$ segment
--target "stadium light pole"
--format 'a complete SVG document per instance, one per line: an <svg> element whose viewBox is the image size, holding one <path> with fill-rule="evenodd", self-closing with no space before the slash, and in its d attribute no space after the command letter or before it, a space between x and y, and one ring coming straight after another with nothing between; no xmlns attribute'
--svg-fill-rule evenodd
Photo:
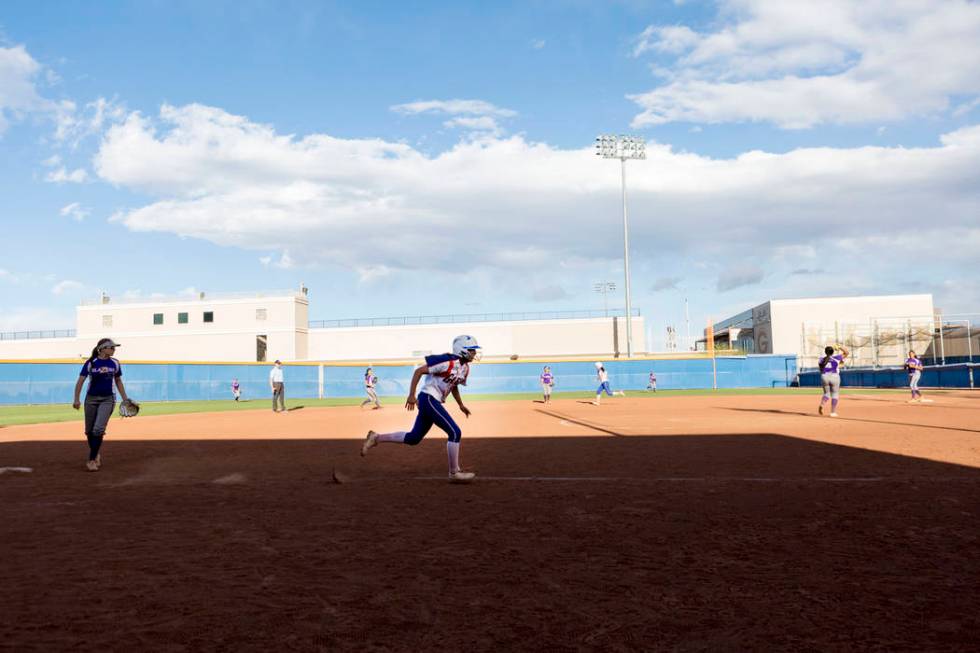
<svg viewBox="0 0 980 653"><path fill-rule="evenodd" d="M613 282L602 282L594 284L593 288L594 292L602 294L604 302L604 315L608 318L608 307L607 294L616 290L616 284Z"/></svg>
<svg viewBox="0 0 980 653"><path fill-rule="evenodd" d="M645 141L639 137L624 135L600 135L596 140L596 155L608 159L619 159L621 163L623 219L624 243L624 264L625 284L627 357L631 358L633 354L632 343L632 324L629 248L629 237L626 186L626 159L645 159Z"/></svg>

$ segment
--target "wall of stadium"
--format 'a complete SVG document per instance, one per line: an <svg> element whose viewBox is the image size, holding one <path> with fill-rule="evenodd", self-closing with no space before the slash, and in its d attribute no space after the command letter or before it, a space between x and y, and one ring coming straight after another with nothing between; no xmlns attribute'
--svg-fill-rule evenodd
<svg viewBox="0 0 980 653"><path fill-rule="evenodd" d="M428 354L449 351L453 338L461 334L473 335L480 343L486 356L499 357L517 354L523 357L589 355L608 357L626 354L625 318L606 318L484 322L446 324L309 329L309 360L334 361L354 360L371 361L418 358ZM646 352L644 319L635 316L632 321L634 352Z"/></svg>
<svg viewBox="0 0 980 653"><path fill-rule="evenodd" d="M796 367L795 358L782 356L749 356L709 358L653 359L604 361L614 390L644 391L650 371L656 371L659 389L713 388L785 387L792 381ZM267 401L270 397L268 377L270 366L263 364L128 363L123 359L124 380L129 394L141 401L175 401L231 399L230 386L232 379L239 379L245 400ZM596 389L595 367L592 361L557 361L479 363L475 365L465 393L503 393L540 392L539 376L545 363L550 365L556 377L556 392L582 392L586 397ZM68 404L81 366L78 362L0 362L0 404ZM305 398L363 396L363 366L356 364L307 364L287 364L284 371L287 401ZM379 395L401 397L406 394L415 365L411 364L374 365L379 381Z"/></svg>

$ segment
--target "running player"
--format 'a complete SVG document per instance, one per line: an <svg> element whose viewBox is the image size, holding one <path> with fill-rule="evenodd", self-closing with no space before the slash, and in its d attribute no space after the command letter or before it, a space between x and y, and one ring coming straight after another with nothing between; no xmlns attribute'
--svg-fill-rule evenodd
<svg viewBox="0 0 980 653"><path fill-rule="evenodd" d="M361 403L361 408L374 402L374 410L380 409L381 405L375 389L379 378L373 373L373 368L368 367L364 375L364 380L365 390L368 396L366 400Z"/></svg>
<svg viewBox="0 0 980 653"><path fill-rule="evenodd" d="M609 396L619 395L620 396L625 396L625 391L620 391L612 392L608 379L608 374L601 362L596 362L595 366L597 370L597 378L599 385L596 391L595 399L592 403L597 406L600 405L602 393L604 392Z"/></svg>
<svg viewBox="0 0 980 653"><path fill-rule="evenodd" d="M645 390L650 391L656 392L657 388L657 378L655 372L651 370L649 374L648 385Z"/></svg>
<svg viewBox="0 0 980 653"><path fill-rule="evenodd" d="M427 356L424 364L416 369L413 375L405 407L412 412L418 406L418 414L411 432L400 431L380 434L370 430L360 452L363 456L380 442L400 443L414 446L419 444L434 424L446 432L448 437L447 448L449 467L449 481L454 482L469 482L475 477L474 473L461 471L459 459L461 430L443 405L448 396L452 395L467 419L471 413L462 401L458 385L466 385L471 363L477 358L480 348L475 338L466 334L454 338L451 353ZM416 399L415 392L419 382L424 375L425 379L422 390Z"/></svg>
<svg viewBox="0 0 980 653"><path fill-rule="evenodd" d="M922 361L916 355L915 351L911 350L908 353L908 357L905 363L905 367L908 372L911 392L911 397L910 402L922 402L922 394L918 386L923 368Z"/></svg>
<svg viewBox="0 0 980 653"><path fill-rule="evenodd" d="M550 400L555 381L554 377L549 366L545 366L540 377L540 381L542 386L544 403L550 403Z"/></svg>
<svg viewBox="0 0 980 653"><path fill-rule="evenodd" d="M240 400L241 394L240 384L237 378L234 378L231 385L231 389L233 394L234 399L237 403Z"/></svg>
<svg viewBox="0 0 980 653"><path fill-rule="evenodd" d="M122 381L122 368L118 360L112 357L118 344L108 337L98 341L89 358L83 365L74 389L73 408L77 410L81 408L80 391L87 377L89 382L84 404L85 432L89 447L89 456L86 467L89 472L99 471L102 463L101 449L108 421L112 414L115 404L115 395L113 384L117 387L124 402L129 400Z"/></svg>
<svg viewBox="0 0 980 653"><path fill-rule="evenodd" d="M837 409L841 382L840 369L848 355L848 351L841 345L838 345L836 351L833 346L826 346L825 354L820 360L818 366L821 372L821 379L823 390L823 395L818 410L819 415L824 415L824 406L829 398L831 402L830 417L838 417ZM839 350L839 354L834 353Z"/></svg>

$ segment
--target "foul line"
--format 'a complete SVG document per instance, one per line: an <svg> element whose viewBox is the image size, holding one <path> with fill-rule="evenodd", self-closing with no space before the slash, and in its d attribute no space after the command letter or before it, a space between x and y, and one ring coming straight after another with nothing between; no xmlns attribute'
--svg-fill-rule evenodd
<svg viewBox="0 0 980 653"><path fill-rule="evenodd" d="M908 480L906 479L890 479L886 477L795 477L778 478L772 477L669 477L653 478L631 477L607 477L541 476L483 476L479 475L473 480L531 482L623 482L646 483L680 483L691 482L695 483L716 482L743 482L766 483L801 482L845 483L859 483L880 482L890 480ZM412 480L435 480L446 481L446 476L425 476L416 478Z"/></svg>

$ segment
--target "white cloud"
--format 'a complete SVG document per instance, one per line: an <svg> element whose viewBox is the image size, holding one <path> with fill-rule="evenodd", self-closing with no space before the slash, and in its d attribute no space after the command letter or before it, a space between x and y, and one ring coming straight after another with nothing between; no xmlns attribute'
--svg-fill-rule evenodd
<svg viewBox="0 0 980 653"><path fill-rule="evenodd" d="M76 221L81 221L91 213L82 207L80 203L74 202L62 208L59 212L61 216L68 217Z"/></svg>
<svg viewBox="0 0 980 653"><path fill-rule="evenodd" d="M543 49L546 45L546 39L531 39L531 47L538 50Z"/></svg>
<svg viewBox="0 0 980 653"><path fill-rule="evenodd" d="M0 281L8 282L12 283L16 282L17 278L12 273L5 269L0 268Z"/></svg>
<svg viewBox="0 0 980 653"><path fill-rule="evenodd" d="M57 295L62 295L66 293L69 293L83 289L85 285L80 282L72 280L62 280L54 285L51 289L52 294Z"/></svg>
<svg viewBox="0 0 980 653"><path fill-rule="evenodd" d="M53 104L40 96L35 85L35 80L42 70L42 66L29 54L22 45L6 48L0 46L0 135L5 130L11 119L18 119L29 112L50 110Z"/></svg>
<svg viewBox="0 0 980 653"><path fill-rule="evenodd" d="M0 331L6 332L45 329L64 329L74 325L74 312L53 310L49 308L38 307L15 306L6 308L0 315Z"/></svg>
<svg viewBox="0 0 980 653"><path fill-rule="evenodd" d="M70 172L65 166L61 166L56 169L48 173L45 177L46 181L59 184L66 183L82 183L88 180L88 174L86 170L82 168L78 168Z"/></svg>
<svg viewBox="0 0 980 653"><path fill-rule="evenodd" d="M455 115L493 116L506 118L516 116L517 112L509 109L497 107L491 103L480 100L472 100L455 99L451 100L428 100L402 104L392 106L391 110L397 113L412 115L427 113Z"/></svg>
<svg viewBox="0 0 980 653"><path fill-rule="evenodd" d="M717 279L716 285L718 292L724 292L745 286L757 284L761 282L765 276L765 271L757 265L745 263L736 263L720 273Z"/></svg>
<svg viewBox="0 0 980 653"><path fill-rule="evenodd" d="M325 263L354 269L366 279L403 270L535 270L544 261L598 263L621 257L621 241L617 233L620 187L618 167L596 159L590 147L567 151L514 136L464 141L433 157L405 145L373 139L343 140L319 133L297 138L214 108L191 105L182 107L165 106L155 119L135 113L108 130L93 164L102 180L153 198L112 218L134 231L166 232L260 252L268 265L273 265L272 251L296 266ZM980 197L975 171L980 168L980 125L948 133L933 147L802 148L782 154L753 151L725 160L676 151L649 142L646 161L631 162L629 176L631 235L636 260L697 253L698 259L726 262L752 257L764 268L768 257L791 269L816 267L808 256L802 266L794 259L825 251L854 258L869 275L887 263L868 254L888 250L890 257L919 256L924 242L941 248L943 260L975 265ZM895 232L895 225L905 225L911 239L883 247L871 239ZM783 279L769 275L767 284L781 284Z"/></svg>
<svg viewBox="0 0 980 653"><path fill-rule="evenodd" d="M488 116L479 116L477 117L458 117L444 122L443 125L448 128L461 128L476 131L483 131L495 134L501 133L501 129L495 118Z"/></svg>
<svg viewBox="0 0 980 653"><path fill-rule="evenodd" d="M676 289L681 280L681 277L661 277L655 281L651 288L652 291L657 292Z"/></svg>
<svg viewBox="0 0 980 653"><path fill-rule="evenodd" d="M537 302L546 302L563 300L570 297L569 293L562 287L558 285L549 285L534 288L531 295L532 299Z"/></svg>
<svg viewBox="0 0 980 653"><path fill-rule="evenodd" d="M975 63L980 60L980 4L966 0L908 0L902 3L891 0L824 0L817 11L812 4L763 0L721 0L716 30L698 34L686 26L650 26L638 37L634 55L652 53L671 59L671 66L657 65L658 74L668 76L664 84L650 91L629 96L643 109L633 120L634 127L681 121L708 123L766 121L787 129L807 128L826 123L844 124L895 120L947 111L954 98L980 96L980 76Z"/></svg>

